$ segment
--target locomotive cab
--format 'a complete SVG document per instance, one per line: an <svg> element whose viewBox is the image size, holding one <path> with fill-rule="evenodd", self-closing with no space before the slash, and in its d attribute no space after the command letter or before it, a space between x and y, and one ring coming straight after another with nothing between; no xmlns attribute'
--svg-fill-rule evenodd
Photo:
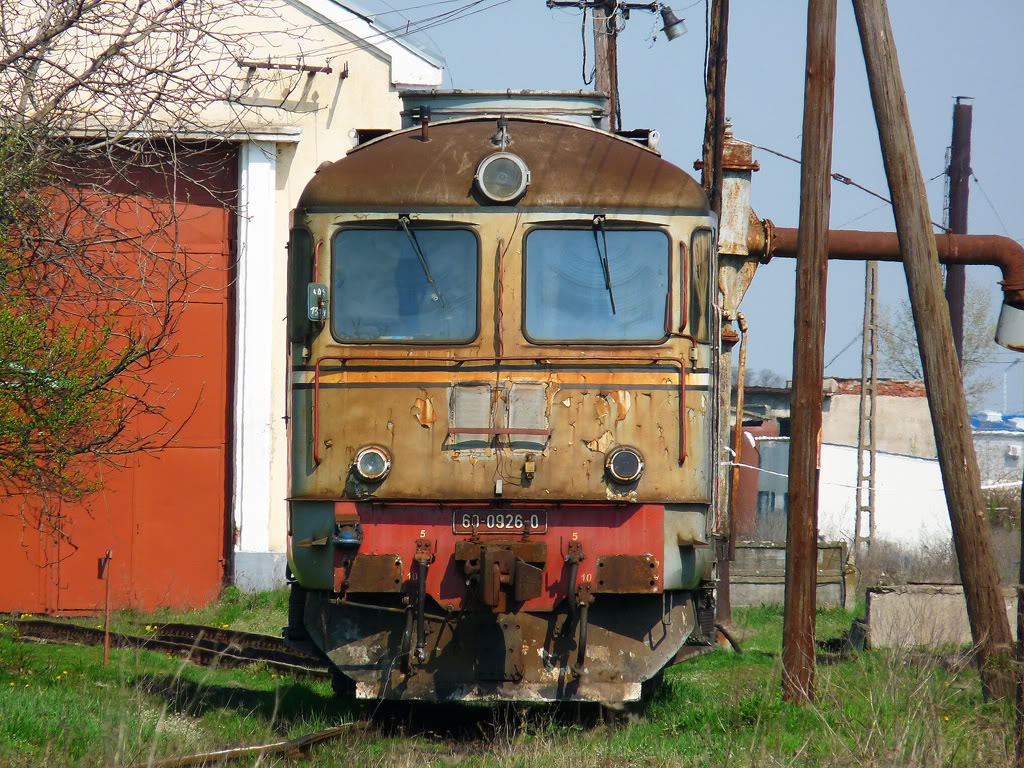
<svg viewBox="0 0 1024 768"><path fill-rule="evenodd" d="M664 667L693 654L713 636L713 558L717 339L714 312L717 222L700 185L651 148L578 122L503 110L408 127L369 141L318 172L298 200L289 250L290 432L289 566L294 579L288 641L323 654L360 698L588 700L612 703L638 700Z"/></svg>

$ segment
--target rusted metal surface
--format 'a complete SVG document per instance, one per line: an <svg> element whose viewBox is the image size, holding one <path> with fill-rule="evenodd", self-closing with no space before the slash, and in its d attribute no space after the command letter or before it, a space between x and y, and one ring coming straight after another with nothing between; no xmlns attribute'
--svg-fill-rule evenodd
<svg viewBox="0 0 1024 768"><path fill-rule="evenodd" d="M664 422L653 414L622 406L633 403L653 406L655 398L667 406L662 382L651 381L652 387L628 387L637 393L627 397L619 377L609 376L607 381L620 383L613 389L598 387L591 411L573 418L572 402L581 396L577 387L562 389L545 368L556 365L575 368L580 365L580 357L563 354L540 356L507 356L499 361L503 366L529 362L541 368L526 382L548 381L548 415L561 429L520 429L504 427L470 427L446 425L447 434L518 435L535 435L547 438L537 450L544 458L535 460L536 474L550 493L554 483L544 476L560 467L586 466L595 454L605 454L612 444L613 434L632 427L644 435L642 418L649 417L648 430L657 429L662 446L665 442ZM393 417L382 425L378 414L386 407L392 414L400 410L386 401L380 389L359 403L378 415L360 421L353 412L329 412L333 416L332 437L323 440L321 395L327 376L324 365L335 363L341 376L365 380L369 366L348 375L352 363L372 363L377 366L400 365L403 377L411 381L435 380L423 390L435 390L447 402L450 383L466 376L476 380L481 376L453 367L468 361L419 353L414 356L380 355L322 356L313 367L312 437L313 459L327 488L333 487L333 478L347 474L354 448L359 444L394 444L397 430ZM428 437L416 464L403 460L396 447L392 472L380 485L360 484L350 487L356 499L371 495L390 497L484 498L494 495L493 472L487 470L489 463L470 455L465 463L452 461L460 451L439 451ZM670 365L677 379L676 403L678 466L684 466L687 448L686 429L686 361L656 353L639 357L634 351L621 355L588 354L584 362L591 367L602 362L623 366ZM630 501L640 499L635 488L618 489L605 481L603 459L585 488L575 487L570 497L605 500L617 494ZM431 428L441 411L429 398L417 398L412 412L420 428ZM559 446L561 437L570 437L589 420L596 421L596 430L605 429L593 440L570 441ZM670 475L663 469L665 455L660 451L650 454L658 459L645 474L667 481L683 482L687 478ZM415 366L439 362L454 370L445 377L420 373ZM509 485L505 497L532 497L531 485ZM631 442L649 450L652 438L626 434L622 444ZM425 473L436 462L450 466L449 474L432 477ZM653 483L641 479L647 494L664 496ZM478 365L499 360L495 357L480 356L471 362ZM397 371L384 370L385 381L396 378ZM594 380L583 368L577 381ZM406 390L399 390L393 397L407 402ZM305 494L324 492L313 485ZM574 376L569 372L559 375L560 381ZM579 482L577 474L561 481ZM346 451L333 450L338 443L346 446Z"/></svg>
<svg viewBox="0 0 1024 768"><path fill-rule="evenodd" d="M447 610L459 611L477 604L473 588L466 584L468 574L479 574L486 551L506 551L513 564L518 560L543 569L542 592L516 605L522 611L550 611L567 599L576 584L593 584L600 578L596 559L626 552L660 553L665 551L665 513L662 505L513 503L497 509L512 509L527 515L532 511L547 513L548 527L543 535L488 537L452 536L453 515L494 512L495 508L478 503L458 505L336 502L337 507L359 507L364 533L356 561L368 554L397 554L403 564L403 585L408 588L416 570L417 541L430 542L434 561L427 573L425 595ZM579 551L575 581L572 577L570 556ZM663 570L658 568L657 591L663 588ZM515 585L511 580L501 588L511 596ZM510 568L502 568L503 574L514 575Z"/></svg>
<svg viewBox="0 0 1024 768"><path fill-rule="evenodd" d="M335 573L336 592L351 592L396 593L400 592L404 574L402 558L396 554L358 554L353 550L350 554L344 551L336 552L336 559L341 558Z"/></svg>
<svg viewBox="0 0 1024 768"><path fill-rule="evenodd" d="M354 680L360 698L437 699L599 700L611 703L639 699L640 685L673 660L696 627L692 593L670 593L666 602L661 595L595 595L589 609L586 655L581 675L574 675L571 668L578 658L578 634L564 629L568 614L521 611L514 613L466 612L441 619L427 615L425 659L404 670L398 661L406 626L402 615L389 611L335 609L327 613L326 633L321 626L320 595L309 594L304 615L311 638L327 637L327 654L342 673Z"/></svg>
<svg viewBox="0 0 1024 768"><path fill-rule="evenodd" d="M804 96L800 210L797 250L796 307L793 361L792 427L789 461L789 500L783 642L783 690L786 700L803 703L813 699L815 652L815 585L817 550L817 511L823 388L826 290L831 179L832 136L834 104L837 0L825 0L808 5L806 73Z"/></svg>
<svg viewBox="0 0 1024 768"><path fill-rule="evenodd" d="M709 209L707 199L699 185L682 170L662 160L659 155L635 142L600 131L537 119L509 117L509 132L513 140L508 149L520 156L533 171L532 182L522 199L508 210L552 206L590 210L613 209L667 209L706 213ZM316 210L435 209L439 207L476 208L481 204L475 196L473 178L480 159L497 149L490 141L495 132L495 119L482 118L431 123L429 143L420 140L420 128L396 132L361 146L315 175L299 199L299 209Z"/></svg>
<svg viewBox="0 0 1024 768"><path fill-rule="evenodd" d="M291 649L278 637L226 630L196 625L167 624L161 625L141 636L115 632L110 634L111 647L147 650L169 653L193 663L205 666L217 665L235 667L260 662L273 669L292 675L323 678L330 677L320 657ZM104 631L65 622L35 619L22 619L17 622L18 636L22 640L93 646L104 645Z"/></svg>
<svg viewBox="0 0 1024 768"><path fill-rule="evenodd" d="M942 311L944 300L935 236L930 221L925 186L914 141L908 106L885 0L854 0L853 5L861 40L885 168L890 190L927 388L939 462L974 642L978 646L983 690L986 696L1009 697L1013 687L1008 657L1012 641L999 587L999 577L980 490L980 476L970 429L963 384L953 345L948 313ZM1010 302L1013 285L1004 267L1004 298ZM948 243L974 242L970 235L949 235Z"/></svg>
<svg viewBox="0 0 1024 768"><path fill-rule="evenodd" d="M594 593L626 594L649 593L657 591L659 571L659 563L656 557L650 554L640 555L616 555L597 558L597 574L592 589Z"/></svg>
<svg viewBox="0 0 1024 768"><path fill-rule="evenodd" d="M1001 268L1003 279L1001 283L1005 300L1012 304L1024 306L1024 246L1007 237L992 235L972 235L938 234L934 236L939 262L944 264L991 265ZM844 230L831 230L828 234L828 251L830 260L876 260L886 262L902 262L903 258L897 233ZM774 227L774 243L769 256L796 258L796 229ZM763 243L755 237L754 249L763 252Z"/></svg>

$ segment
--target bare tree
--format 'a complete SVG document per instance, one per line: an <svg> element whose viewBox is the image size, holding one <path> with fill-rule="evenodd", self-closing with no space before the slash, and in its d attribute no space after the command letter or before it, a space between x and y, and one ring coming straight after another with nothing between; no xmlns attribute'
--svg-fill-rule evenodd
<svg viewBox="0 0 1024 768"><path fill-rule="evenodd" d="M184 210L203 196L232 196L223 183L222 154L212 151L211 139L242 130L252 116L239 102L253 86L253 72L237 65L251 51L232 18L247 13L273 14L272 8L243 0L0 0L0 491L39 503L27 504L30 525L59 534L54 504L82 499L101 487L96 462L115 462L129 453L165 447L181 424L169 424L163 413L175 393L159 386L153 369L175 353L174 335L181 313L204 278L205 265L183 249L178 238Z"/></svg>
<svg viewBox="0 0 1024 768"><path fill-rule="evenodd" d="M974 281L968 281L966 288L962 372L968 402L971 408L978 407L985 394L994 388L996 381L985 373L985 366L993 361L999 349L994 343L995 323L991 308L991 299L987 287ZM923 378L917 335L909 302L905 300L895 309L884 304L880 309L878 324L880 347L880 365L885 375L915 379Z"/></svg>

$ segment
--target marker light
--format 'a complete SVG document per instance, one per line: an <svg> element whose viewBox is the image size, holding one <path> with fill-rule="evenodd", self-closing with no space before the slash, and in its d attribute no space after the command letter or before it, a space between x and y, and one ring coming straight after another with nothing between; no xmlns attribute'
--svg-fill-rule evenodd
<svg viewBox="0 0 1024 768"><path fill-rule="evenodd" d="M360 450L355 457L352 464L354 470L362 479L371 482L378 482L384 480L391 468L391 460L387 452L382 448L375 446L369 446Z"/></svg>
<svg viewBox="0 0 1024 768"><path fill-rule="evenodd" d="M621 483L630 483L638 480L644 470L644 461L640 453L636 449L625 447L613 449L608 455L606 461L606 470L613 479Z"/></svg>
<svg viewBox="0 0 1024 768"><path fill-rule="evenodd" d="M524 193L531 180L531 172L521 157L509 152L497 152L486 157L480 164L474 178L481 193L494 202L508 202L516 199Z"/></svg>

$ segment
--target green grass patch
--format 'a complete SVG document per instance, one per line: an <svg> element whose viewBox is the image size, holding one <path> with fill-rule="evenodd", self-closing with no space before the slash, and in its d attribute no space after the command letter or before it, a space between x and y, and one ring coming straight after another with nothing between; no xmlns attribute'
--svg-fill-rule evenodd
<svg viewBox="0 0 1024 768"><path fill-rule="evenodd" d="M348 732L340 739L312 748L305 766L381 765L540 766L679 765L999 766L1011 762L1012 705L983 702L975 669L955 669L923 654L866 652L816 668L816 703L800 708L781 699L782 608L761 607L735 611L734 622L745 652L719 651L668 670L663 686L638 721L598 725L593 708L566 706L356 704L334 698L328 683L283 677L258 664L241 670L194 667L158 652L113 650L109 668L102 666L102 649L16 643L11 621L0 624L0 765L143 765L153 759L295 737L336 724L371 718L372 727ZM114 625L127 630L155 623L182 621L277 634L287 618L287 592L247 596L230 590L219 603L197 612L116 613ZM835 638L849 628L853 615L839 609L817 612L818 639ZM268 757L259 765L284 765L284 757Z"/></svg>

